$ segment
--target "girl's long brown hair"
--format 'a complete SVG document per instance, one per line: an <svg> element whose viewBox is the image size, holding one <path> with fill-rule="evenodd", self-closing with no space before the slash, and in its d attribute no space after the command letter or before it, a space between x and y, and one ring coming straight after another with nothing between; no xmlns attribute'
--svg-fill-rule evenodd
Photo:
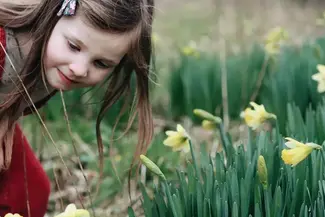
<svg viewBox="0 0 325 217"><path fill-rule="evenodd" d="M107 110L119 99L123 96L129 95L131 90L130 85L132 73L136 74L136 110L131 116L127 129L127 131L138 114L138 141L131 165L132 169L141 153L145 153L151 141L153 134L153 130L152 115L149 100L149 74L152 51L151 38L154 0L78 0L78 5L77 10L79 10L88 23L97 28L117 33L131 33L135 36L128 52L123 58L119 65L115 68L107 82L106 90L99 114L96 121L96 130L99 155L100 176L102 175L103 167L103 145L100 125ZM17 32L29 32L34 40L31 50L27 58L23 68L19 74L23 82L19 84L17 89L16 94L11 94L0 107L0 123L6 123L6 128L9 132L21 114L16 114L19 107L27 97L27 93L22 90L24 85L27 89L29 94L33 93L36 84L42 81L43 69L42 62L46 46L53 29L60 18L56 15L62 4L63 0L42 0L42 1L27 5L22 4L4 3L0 3L0 26L10 28ZM0 159L0 171L9 165L2 164ZM6 142L4 147L7 149L10 143Z"/></svg>

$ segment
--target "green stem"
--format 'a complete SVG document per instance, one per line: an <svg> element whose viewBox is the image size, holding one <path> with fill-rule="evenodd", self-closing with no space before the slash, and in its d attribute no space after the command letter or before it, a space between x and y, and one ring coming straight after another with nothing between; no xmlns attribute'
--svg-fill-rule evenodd
<svg viewBox="0 0 325 217"><path fill-rule="evenodd" d="M324 153L322 149L320 150L321 154L320 152L321 155L323 166L325 163ZM324 180L325 176L324 171L323 173L323 177L322 177Z"/></svg>
<svg viewBox="0 0 325 217"><path fill-rule="evenodd" d="M195 168L196 176L199 180L200 176L200 175L198 167L194 153L193 145L192 144L191 140L189 140L190 150L191 150L191 154L193 161L194 166Z"/></svg>
<svg viewBox="0 0 325 217"><path fill-rule="evenodd" d="M168 184L166 180L163 181L163 182L165 185L166 191L170 206L171 206L172 212L174 216L174 217L178 217L175 205L173 200L172 197Z"/></svg>
<svg viewBox="0 0 325 217"><path fill-rule="evenodd" d="M233 161L233 157L235 153L234 148L229 140L227 136L227 134L222 123L219 124L219 129L221 140L221 141L225 155L227 159L227 165L231 165Z"/></svg>

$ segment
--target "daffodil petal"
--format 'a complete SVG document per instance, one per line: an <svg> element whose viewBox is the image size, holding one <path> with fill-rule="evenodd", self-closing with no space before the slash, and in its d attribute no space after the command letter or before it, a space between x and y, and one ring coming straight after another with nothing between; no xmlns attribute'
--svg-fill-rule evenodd
<svg viewBox="0 0 325 217"><path fill-rule="evenodd" d="M188 140L185 140L185 141L174 146L172 148L173 151L181 151L188 152L190 147L189 144Z"/></svg>
<svg viewBox="0 0 325 217"><path fill-rule="evenodd" d="M252 110L253 109L248 108L244 110L243 117L247 125L251 127L255 130L256 129L260 126L261 123L258 116L257 117L257 113Z"/></svg>
<svg viewBox="0 0 325 217"><path fill-rule="evenodd" d="M258 113L263 114L267 113L265 109L264 105L260 105L255 109Z"/></svg>
<svg viewBox="0 0 325 217"><path fill-rule="evenodd" d="M296 148L296 144L293 142L289 142L291 141L285 143L286 147L290 148L291 149Z"/></svg>
<svg viewBox="0 0 325 217"><path fill-rule="evenodd" d="M303 160L311 153L313 149L311 148L301 147L297 147L297 148L286 150L288 149L283 150L281 156L283 160L286 164L290 164L293 166L295 166Z"/></svg>
<svg viewBox="0 0 325 217"><path fill-rule="evenodd" d="M65 212L73 212L77 210L76 206L74 205L76 204L70 204L66 207Z"/></svg>
<svg viewBox="0 0 325 217"><path fill-rule="evenodd" d="M319 64L315 67L317 67L317 70L321 73L325 73L325 65Z"/></svg>
<svg viewBox="0 0 325 217"><path fill-rule="evenodd" d="M187 146L189 146L189 143L187 139L185 140L184 140L181 142L177 144L176 144L173 146L172 147L177 150L180 150Z"/></svg>
<svg viewBox="0 0 325 217"><path fill-rule="evenodd" d="M185 140L184 139L182 136L176 135L175 136L171 136L165 139L163 142L164 145L169 146L171 147L176 146L180 143L181 143Z"/></svg>
<svg viewBox="0 0 325 217"><path fill-rule="evenodd" d="M188 146L183 147L182 151L185 153L191 152L190 151L190 145L186 145Z"/></svg>
<svg viewBox="0 0 325 217"><path fill-rule="evenodd" d="M317 85L317 90L320 94L321 93L325 92L325 81L323 82L319 82L318 87Z"/></svg>
<svg viewBox="0 0 325 217"><path fill-rule="evenodd" d="M293 163L294 163L293 166L297 165L297 164L303 160L311 153L313 149L309 148L299 148L290 150L288 151L292 151L296 153L295 154L292 159Z"/></svg>
<svg viewBox="0 0 325 217"><path fill-rule="evenodd" d="M317 74L313 74L311 77L313 80L318 81L322 80L322 75L319 73L315 73Z"/></svg>
<svg viewBox="0 0 325 217"><path fill-rule="evenodd" d="M79 209L75 211L75 217L90 217L90 215L88 211L83 209Z"/></svg>
<svg viewBox="0 0 325 217"><path fill-rule="evenodd" d="M177 124L177 132L181 133L185 132L185 129L181 126L183 125Z"/></svg>
<svg viewBox="0 0 325 217"><path fill-rule="evenodd" d="M305 144L298 141L292 138L288 137L284 138L289 141L290 143L291 141L290 146L292 147L294 145L294 147L305 147L306 145ZM289 145L288 147L290 148ZM292 142L293 144L291 144Z"/></svg>
<svg viewBox="0 0 325 217"><path fill-rule="evenodd" d="M250 105L255 109L259 107L259 105L258 104L254 102L250 102Z"/></svg>
<svg viewBox="0 0 325 217"><path fill-rule="evenodd" d="M164 133L168 136L174 136L178 134L178 132L174 131L167 131Z"/></svg>

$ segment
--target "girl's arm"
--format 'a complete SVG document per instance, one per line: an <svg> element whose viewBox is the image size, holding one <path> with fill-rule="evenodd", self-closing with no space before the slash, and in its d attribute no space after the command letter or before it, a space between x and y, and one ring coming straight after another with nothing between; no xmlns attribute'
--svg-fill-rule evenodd
<svg viewBox="0 0 325 217"><path fill-rule="evenodd" d="M2 77L5 61L6 53L5 55L6 43L6 34L4 28L0 27L0 79L1 81Z"/></svg>

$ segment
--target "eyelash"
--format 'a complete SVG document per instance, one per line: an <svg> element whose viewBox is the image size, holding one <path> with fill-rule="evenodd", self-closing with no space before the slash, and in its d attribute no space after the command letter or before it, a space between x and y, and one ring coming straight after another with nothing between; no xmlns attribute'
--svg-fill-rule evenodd
<svg viewBox="0 0 325 217"><path fill-rule="evenodd" d="M112 67L110 66L109 66L100 61L99 62L98 60L94 62L95 67L102 69L108 69ZM70 49L71 50L75 52L79 52L80 50L80 48L69 41L68 40L68 45Z"/></svg>
<svg viewBox="0 0 325 217"><path fill-rule="evenodd" d="M69 48L73 51L80 51L80 48L75 45L69 41L68 42Z"/></svg>
<svg viewBox="0 0 325 217"><path fill-rule="evenodd" d="M102 69L107 69L112 68L101 61L95 61L94 63L95 67Z"/></svg>

